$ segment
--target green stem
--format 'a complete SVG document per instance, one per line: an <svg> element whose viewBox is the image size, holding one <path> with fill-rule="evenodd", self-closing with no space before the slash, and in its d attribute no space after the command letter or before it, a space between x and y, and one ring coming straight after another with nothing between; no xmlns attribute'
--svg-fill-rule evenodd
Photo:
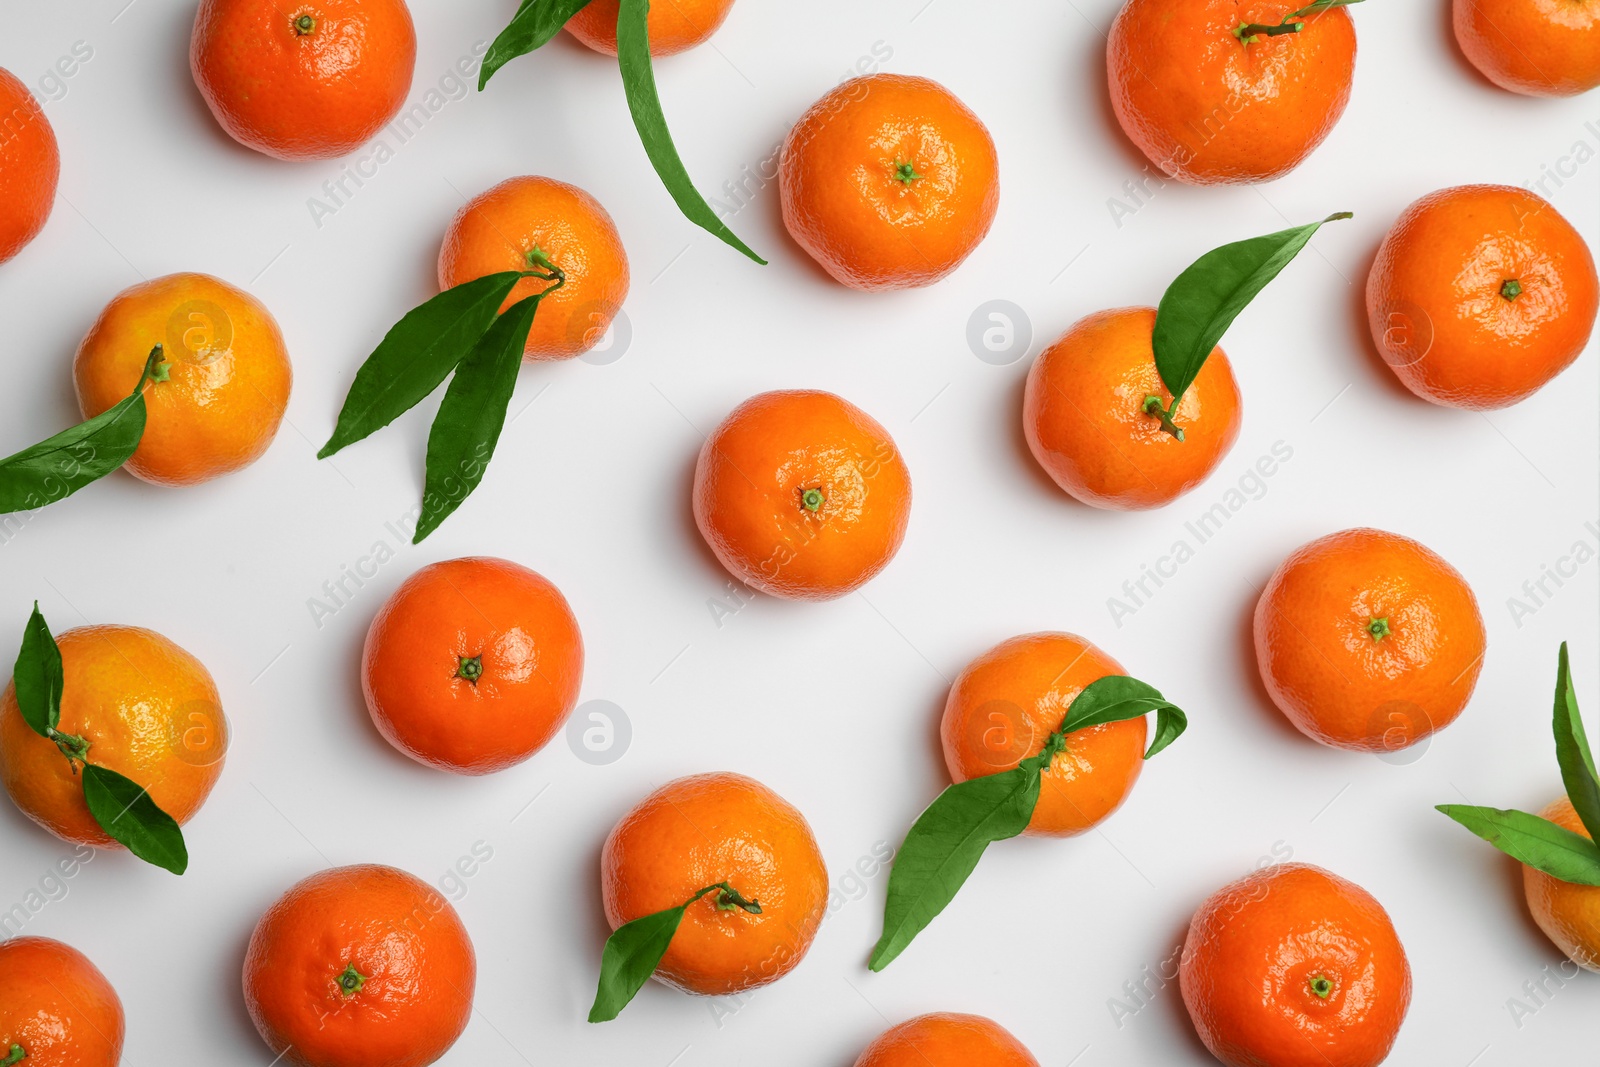
<svg viewBox="0 0 1600 1067"><path fill-rule="evenodd" d="M1181 397L1174 397L1169 408L1164 407L1159 397L1152 394L1146 396L1141 407L1146 414L1157 418L1163 430L1180 442L1185 440L1184 430L1177 426L1173 420Z"/></svg>
<svg viewBox="0 0 1600 1067"><path fill-rule="evenodd" d="M817 513L824 501L824 495L819 488L811 488L803 491L801 495L802 506L808 511Z"/></svg>
<svg viewBox="0 0 1600 1067"><path fill-rule="evenodd" d="M13 1043L10 1047L7 1056L2 1060L0 1060L0 1067L10 1067L15 1064L26 1058L27 1054L21 1045Z"/></svg>
<svg viewBox="0 0 1600 1067"><path fill-rule="evenodd" d="M314 29L316 25L315 19L310 14L302 14L294 22L294 30L298 36L304 36L310 34Z"/></svg>
<svg viewBox="0 0 1600 1067"><path fill-rule="evenodd" d="M1301 32L1305 24L1302 20L1274 25L1240 23L1233 31L1234 36L1246 44L1255 42L1261 37L1271 37Z"/></svg>
<svg viewBox="0 0 1600 1067"><path fill-rule="evenodd" d="M1309 980L1310 990L1319 998L1325 1000L1330 996L1333 988L1332 982L1324 975L1318 974Z"/></svg>
<svg viewBox="0 0 1600 1067"><path fill-rule="evenodd" d="M923 176L915 170L913 162L896 161L893 178L906 186Z"/></svg>
<svg viewBox="0 0 1600 1067"><path fill-rule="evenodd" d="M727 882L723 881L704 888L692 896L685 906L691 905L714 891L719 893L714 905L720 910L732 910L741 909L753 914L760 914L762 910L758 900L746 898Z"/></svg>
<svg viewBox="0 0 1600 1067"><path fill-rule="evenodd" d="M1501 296L1508 301L1513 301L1523 293L1523 287L1518 279L1512 278L1504 281L1499 291Z"/></svg>
<svg viewBox="0 0 1600 1067"><path fill-rule="evenodd" d="M458 677L475 684L481 678L483 671L481 655L473 657L460 657L457 672Z"/></svg>
<svg viewBox="0 0 1600 1067"><path fill-rule="evenodd" d="M144 369L140 379L133 391L133 396L141 393L148 382L167 382L170 377L170 364L165 361L163 344L157 343L148 355Z"/></svg>
<svg viewBox="0 0 1600 1067"><path fill-rule="evenodd" d="M565 273L551 261L541 249L535 246L524 255L529 267L543 267L547 273L532 269L521 272L523 277L535 277L556 283L539 294L544 296L562 287L566 280Z"/></svg>
<svg viewBox="0 0 1600 1067"><path fill-rule="evenodd" d="M87 764L87 756L90 746L86 739L76 735L67 734L52 728L49 732L48 737L57 747L64 757L68 759L75 774L77 770L77 764Z"/></svg>
<svg viewBox="0 0 1600 1067"><path fill-rule="evenodd" d="M1371 617L1367 629L1376 641L1390 635L1391 631L1388 617Z"/></svg>
<svg viewBox="0 0 1600 1067"><path fill-rule="evenodd" d="M359 973L352 962L348 964L346 968L335 980L343 996L348 997L358 993L370 977Z"/></svg>

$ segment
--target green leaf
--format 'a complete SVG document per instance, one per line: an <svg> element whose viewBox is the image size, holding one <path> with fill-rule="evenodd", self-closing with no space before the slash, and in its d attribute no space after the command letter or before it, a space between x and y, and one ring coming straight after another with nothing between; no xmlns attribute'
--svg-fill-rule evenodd
<svg viewBox="0 0 1600 1067"><path fill-rule="evenodd" d="M1600 782L1586 736L1570 675L1567 644L1563 641L1559 651L1557 680L1554 705L1554 731L1558 760L1567 794L1579 818L1594 840L1600 841Z"/></svg>
<svg viewBox="0 0 1600 1067"><path fill-rule="evenodd" d="M1205 254L1177 277L1167 289L1158 306L1152 341L1157 370L1173 398L1172 411L1198 375L1204 363L1230 325L1256 295L1282 271L1324 223L1353 217L1342 211L1320 222L1225 245Z"/></svg>
<svg viewBox="0 0 1600 1067"><path fill-rule="evenodd" d="M588 1017L590 1024L614 1020L653 974L665 953L687 910L685 904L633 920L620 926L607 940L603 949L597 993Z"/></svg>
<svg viewBox="0 0 1600 1067"><path fill-rule="evenodd" d="M649 48L647 23L650 0L621 0L617 26L618 59L628 105L645 150L658 175L684 215L693 222L758 263L767 263L724 225L696 189L676 149L666 124L654 77Z"/></svg>
<svg viewBox="0 0 1600 1067"><path fill-rule="evenodd" d="M136 451L146 424L146 404L142 393L134 393L98 415L0 461L0 514L37 509L58 501L121 467Z"/></svg>
<svg viewBox="0 0 1600 1067"><path fill-rule="evenodd" d="M501 304L523 275L519 271L498 272L450 288L408 312L388 333L358 371L345 400L332 435L317 455L323 459L383 428L432 392L467 355L490 327Z"/></svg>
<svg viewBox="0 0 1600 1067"><path fill-rule="evenodd" d="M440 525L480 484L501 432L541 293L519 301L497 319L457 368L431 429L428 442L422 512L412 541L417 544Z"/></svg>
<svg viewBox="0 0 1600 1067"><path fill-rule="evenodd" d="M516 14L506 28L494 40L483 60L478 88L480 92L496 72L509 61L535 50L548 43L573 16L588 4L591 0L523 0Z"/></svg>
<svg viewBox="0 0 1600 1067"><path fill-rule="evenodd" d="M181 830L176 821L154 803L145 789L124 776L107 768L85 763L82 774L84 796L91 814L109 835L126 846L134 856L178 875L184 874L188 863L188 856Z"/></svg>
<svg viewBox="0 0 1600 1067"><path fill-rule="evenodd" d="M59 724L61 698L63 687L63 667L60 651L35 600L32 614L25 630L21 647L14 667L13 682L15 697L23 719L40 736L51 739L51 732Z"/></svg>
<svg viewBox="0 0 1600 1067"><path fill-rule="evenodd" d="M883 932L870 957L869 969L880 972L948 905L977 865L988 844L1020 835L1026 828L1039 799L1044 760L1037 755L1004 772L980 777L947 787L913 824L894 862L888 883Z"/></svg>
<svg viewBox="0 0 1600 1067"><path fill-rule="evenodd" d="M1161 751L1179 737L1187 727L1187 717L1183 711L1164 699L1159 691L1143 682L1127 676L1108 676L1099 679L1084 688L1071 704L1060 728L1061 732L1067 733L1093 726L1140 717L1153 711L1157 713L1156 734L1145 754L1146 759Z"/></svg>
<svg viewBox="0 0 1600 1067"><path fill-rule="evenodd" d="M1284 17L1283 22L1288 22L1308 17L1333 8L1349 6L1357 3L1364 2L1364 0L1313 0L1312 3Z"/></svg>
<svg viewBox="0 0 1600 1067"><path fill-rule="evenodd" d="M1565 882L1589 886L1600 886L1600 850L1592 841L1544 819L1521 811L1453 804L1439 805L1437 809L1517 860Z"/></svg>

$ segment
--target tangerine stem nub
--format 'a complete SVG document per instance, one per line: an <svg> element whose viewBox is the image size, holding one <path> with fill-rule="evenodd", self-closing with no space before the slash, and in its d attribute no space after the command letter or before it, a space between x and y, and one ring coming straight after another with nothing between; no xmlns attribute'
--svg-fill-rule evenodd
<svg viewBox="0 0 1600 1067"><path fill-rule="evenodd" d="M457 676L474 684L481 678L483 671L481 655L474 657L460 657L458 667Z"/></svg>
<svg viewBox="0 0 1600 1067"><path fill-rule="evenodd" d="M1499 291L1501 296L1508 301L1513 301L1522 294L1523 288L1519 280L1515 278L1511 278L1504 281Z"/></svg>
<svg viewBox="0 0 1600 1067"><path fill-rule="evenodd" d="M1380 640L1392 633L1388 617L1374 617L1369 620L1367 630L1375 640Z"/></svg>
<svg viewBox="0 0 1600 1067"><path fill-rule="evenodd" d="M906 185L923 177L923 176L915 170L913 162L897 161L895 165L894 179Z"/></svg>
<svg viewBox="0 0 1600 1067"><path fill-rule="evenodd" d="M315 29L316 23L314 18L308 14L303 14L294 20L294 30L298 36L304 36L309 34Z"/></svg>
<svg viewBox="0 0 1600 1067"><path fill-rule="evenodd" d="M801 503L806 510L814 513L818 511L824 502L824 495L819 488L810 488L803 491L801 495Z"/></svg>
<svg viewBox="0 0 1600 1067"><path fill-rule="evenodd" d="M1147 414L1157 418L1165 431L1181 444L1185 439L1184 430L1176 425L1173 419L1173 414L1176 410L1178 398L1174 398L1173 404L1170 410L1165 407L1159 397L1152 394L1146 396L1142 405L1142 410Z"/></svg>
<svg viewBox="0 0 1600 1067"><path fill-rule="evenodd" d="M87 764L86 758L90 747L89 741L79 736L64 733L51 728L49 738L68 761L75 774L79 763Z"/></svg>
<svg viewBox="0 0 1600 1067"><path fill-rule="evenodd" d="M1332 982L1326 977L1319 974L1309 979L1309 986L1313 994L1319 998L1325 1000L1330 996L1333 988Z"/></svg>
<svg viewBox="0 0 1600 1067"><path fill-rule="evenodd" d="M746 898L725 881L709 888L718 891L715 901L716 907L720 910L728 911L740 909L753 914L759 914L763 911L758 900Z"/></svg>
<svg viewBox="0 0 1600 1067"><path fill-rule="evenodd" d="M26 1058L26 1053L23 1047L18 1044L12 1044L9 1048L8 1052L5 1058L0 1060L0 1067L10 1067L15 1064Z"/></svg>
<svg viewBox="0 0 1600 1067"><path fill-rule="evenodd" d="M341 994L347 997L358 993L370 977L360 974L356 969L353 963L349 963L346 968L335 980L340 990Z"/></svg>

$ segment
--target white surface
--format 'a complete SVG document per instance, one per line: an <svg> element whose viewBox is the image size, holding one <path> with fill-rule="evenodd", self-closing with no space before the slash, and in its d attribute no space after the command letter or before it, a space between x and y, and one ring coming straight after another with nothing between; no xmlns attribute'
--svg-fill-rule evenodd
<svg viewBox="0 0 1600 1067"><path fill-rule="evenodd" d="M923 292L866 296L833 285L785 238L769 184L731 222L773 265L756 268L680 218L644 161L612 65L566 39L502 71L488 93L451 100L320 228L307 204L344 164L285 165L236 147L210 120L186 68L192 1L10 2L0 63L33 84L80 40L94 53L46 106L63 152L61 197L44 235L0 272L7 355L0 451L21 447L74 421L69 358L100 307L127 284L181 269L208 271L250 288L279 318L298 374L287 423L267 457L245 472L192 490L162 490L119 474L36 516L0 547L0 649L13 649L35 596L57 628L111 621L150 625L196 653L216 675L236 736L220 786L187 831L194 866L181 880L119 854L101 854L25 927L82 948L108 973L128 1008L127 1065L270 1062L241 1005L238 975L246 939L260 912L292 882L329 864L386 861L437 882L481 841L494 855L455 895L480 957L477 1015L445 1064L591 1062L655 1067L745 1063L845 1067L886 1022L941 1008L993 1015L1052 1067L1207 1062L1171 984L1119 1028L1107 1001L1171 954L1197 902L1273 853L1324 865L1367 886L1391 911L1415 968L1415 1000L1392 1062L1490 1066L1549 1062L1591 1046L1600 978L1587 974L1538 1006L1521 988L1562 959L1529 922L1510 862L1430 809L1450 800L1536 808L1559 792L1547 711L1557 640L1570 639L1589 721L1597 712L1597 560L1517 627L1505 603L1598 519L1595 351L1529 402L1485 417L1415 402L1371 353L1360 303L1366 268L1386 227L1412 199L1447 184L1533 181L1582 143L1600 151L1600 97L1538 102L1493 90L1454 51L1444 0L1356 8L1362 55L1345 120L1304 167L1263 189L1164 189L1118 229L1106 204L1145 164L1115 128L1103 90L1103 38L1117 0L966 5L947 0L792 5L742 0L712 45L659 66L668 115L690 170L708 192L765 160L796 116L877 47L885 69L940 79L986 120L999 147L1004 192L994 232L958 274ZM882 976L863 966L879 928L885 875L831 915L803 966L740 1004L704 1002L653 984L610 1025L584 1023L605 928L596 897L598 848L614 820L651 787L685 773L732 768L761 778L808 814L835 880L905 828L946 781L935 733L948 679L994 642L1038 628L1079 631L1185 706L1194 724L1098 835L995 846L956 903ZM358 363L401 313L431 294L442 229L464 198L518 173L550 174L587 188L615 215L633 264L632 345L618 362L524 368L508 429L482 489L422 547L402 546L386 525L414 508L433 400L332 463L314 460ZM1028 457L1017 420L1028 359L998 368L973 357L964 335L973 308L1002 297L1028 310L1038 348L1092 310L1155 301L1174 274L1208 247L1343 210L1357 219L1329 227L1226 337L1246 403L1240 442L1211 482L1162 512L1099 514L1058 493ZM428 561L479 553L509 556L550 576L574 603L589 651L583 698L616 701L633 720L633 748L609 767L581 763L560 739L523 767L480 781L428 771L393 753L370 726L357 685L358 650L373 612L404 577ZM1362 523L1420 538L1474 583L1490 630L1487 664L1470 710L1409 767L1315 746L1290 730L1259 689L1247 632L1255 589L1296 545ZM909 460L917 497L904 551L863 594L818 607L758 598L718 626L709 605L729 584L694 532L687 492L700 435L753 392L796 385L837 390L885 423ZM1280 440L1294 455L1144 610L1114 626L1105 603ZM510 17L510 0L418 0L417 100ZM0 804L0 908L19 902L70 849ZM1590 240L1600 244L1600 162L1590 158L1551 198ZM320 629L307 602L380 543L395 555Z"/></svg>

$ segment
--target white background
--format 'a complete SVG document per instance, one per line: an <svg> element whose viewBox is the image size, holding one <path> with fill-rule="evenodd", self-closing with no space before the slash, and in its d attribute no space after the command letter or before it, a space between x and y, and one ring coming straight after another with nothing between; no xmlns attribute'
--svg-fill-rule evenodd
<svg viewBox="0 0 1600 1067"><path fill-rule="evenodd" d="M1102 43L1117 1L739 3L711 44L658 67L669 119L690 170L708 193L760 166L797 116L864 57L944 82L986 121L999 148L1003 193L993 233L956 275L922 292L861 295L830 282L784 235L770 183L730 220L773 264L760 269L683 221L645 163L613 64L565 38L502 71L485 95L456 93L362 188L319 226L308 204L346 163L283 164L235 146L212 121L187 71L192 1L7 2L0 63L34 86L80 40L94 53L45 103L62 147L61 197L42 237L0 270L5 349L0 451L11 452L76 420L69 359L102 305L130 283L182 269L210 272L251 289L278 317L295 360L296 387L277 443L252 469L195 489L159 489L120 473L39 514L0 544L0 648L13 649L35 596L56 628L113 621L154 627L198 655L216 676L236 736L219 788L186 831L194 864L181 880L120 854L102 853L25 927L84 949L118 987L128 1012L127 1064L269 1063L238 993L243 947L259 914L291 883L325 866L378 860L438 882L481 841L494 855L455 895L480 957L477 1014L446 1064L847 1065L885 1025L931 1009L984 1012L1010 1027L1048 1067L1207 1062L1172 984L1120 1026L1108 1001L1170 956L1201 899L1273 854L1324 865L1368 887L1392 913L1415 970L1415 997L1393 1063L1457 1065L1546 1063L1591 1047L1600 976L1584 975L1538 1005L1521 988L1562 959L1528 919L1513 864L1432 810L1441 801L1538 808L1559 792L1548 713L1557 642L1568 638L1591 723L1597 698L1597 561L1517 625L1506 603L1598 520L1595 351L1530 401L1486 416L1431 407L1405 393L1370 349L1362 306L1364 276L1381 236L1405 204L1448 184L1534 182L1582 143L1600 151L1600 97L1532 101L1489 87L1455 51L1445 0L1370 3L1353 11L1362 47L1349 112L1308 164L1264 188L1164 188L1118 227L1107 205L1145 166L1110 116ZM585 1024L603 935L596 862L605 832L646 790L685 773L730 768L762 779L808 814L836 884L881 841L894 843L946 780L935 733L949 678L998 640L1043 628L1083 633L1190 711L1191 733L1150 764L1128 804L1096 834L997 845L954 904L885 975L867 973L887 876L852 883L798 971L738 1004L701 1001L652 984L616 1023ZM525 367L498 454L481 489L422 547L402 546L385 525L414 508L433 401L329 463L314 460L359 362L400 314L432 294L442 230L465 198L523 172L555 176L589 189L614 215L632 260L631 345L616 363ZM996 297L1027 309L1036 351L1085 313L1156 301L1173 275L1209 247L1343 210L1357 217L1326 229L1225 338L1246 401L1242 437L1213 479L1166 510L1136 515L1093 512L1059 493L1029 458L1018 423L1026 360L995 367L967 347L968 316ZM582 763L561 739L522 767L482 780L414 766L379 739L362 706L356 667L365 629L384 598L419 565L465 554L505 555L554 579L574 605L589 651L583 698L615 701L633 721L632 749L608 767ZM1262 694L1248 636L1255 591L1296 545L1359 524L1415 536L1458 566L1477 590L1490 635L1486 668L1468 712L1409 766L1320 747L1295 734ZM702 434L753 392L811 386L840 392L889 427L913 471L917 497L904 550L862 594L820 606L757 598L718 626L711 602L738 603L690 518L688 486ZM1281 440L1294 455L1148 605L1115 626L1105 604ZM511 0L419 0L415 102L510 18ZM69 848L0 804L0 908L24 900ZM1589 160L1550 197L1593 243L1600 243L1600 162ZM320 628L309 601L382 542L396 554ZM1513 1021L1509 997L1538 1010Z"/></svg>

